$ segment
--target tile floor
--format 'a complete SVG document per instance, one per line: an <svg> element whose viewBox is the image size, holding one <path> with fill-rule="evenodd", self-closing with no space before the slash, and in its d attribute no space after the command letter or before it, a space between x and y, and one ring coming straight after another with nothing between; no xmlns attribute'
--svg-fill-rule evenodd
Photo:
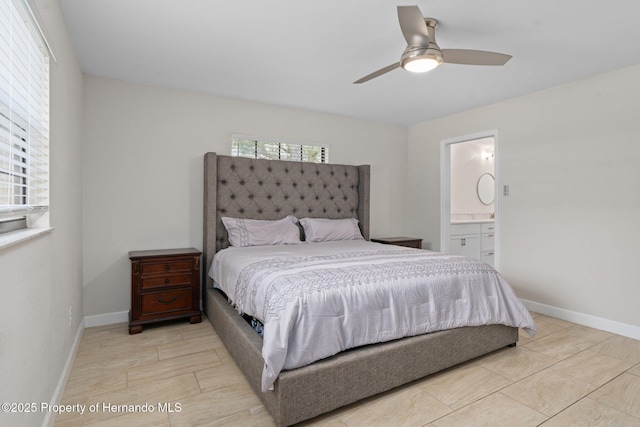
<svg viewBox="0 0 640 427"><path fill-rule="evenodd" d="M425 426L429 427L478 426L640 426L640 341L630 339L534 313L539 332L533 340L523 333L517 347L504 349L306 422L303 426ZM65 404L83 404L87 406L84 415L74 412L58 415L54 426L272 426L273 422L256 395L249 387L208 321L198 324L179 322L148 327L143 333L129 336L126 324L85 329L63 398ZM137 412L125 412L121 405L140 405ZM144 412L144 403L155 410Z"/></svg>

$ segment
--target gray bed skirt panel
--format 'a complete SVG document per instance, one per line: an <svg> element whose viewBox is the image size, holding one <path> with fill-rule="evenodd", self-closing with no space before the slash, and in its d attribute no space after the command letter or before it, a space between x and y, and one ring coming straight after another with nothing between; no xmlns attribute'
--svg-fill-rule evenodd
<svg viewBox="0 0 640 427"><path fill-rule="evenodd" d="M256 393L279 426L286 426L311 418L376 394L380 393L517 342L518 338L518 328L499 325L460 328L428 334L380 344L370 345L347 351L304 367L282 372L275 384L274 390L266 393L261 392L261 380L263 361L261 354L262 340L217 290L207 287L206 304L208 318Z"/></svg>

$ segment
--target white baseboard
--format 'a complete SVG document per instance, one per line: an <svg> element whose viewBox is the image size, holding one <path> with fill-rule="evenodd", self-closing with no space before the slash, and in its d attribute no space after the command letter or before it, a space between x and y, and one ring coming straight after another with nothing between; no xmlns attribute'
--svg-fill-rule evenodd
<svg viewBox="0 0 640 427"><path fill-rule="evenodd" d="M586 314L569 310L532 301L521 299L521 302L531 311L569 321L574 323L593 328L602 330L638 340L640 340L640 327L619 322Z"/></svg>
<svg viewBox="0 0 640 427"><path fill-rule="evenodd" d="M50 404L51 406L59 404L61 402L69 375L73 366L74 359L79 346L82 335L85 328L84 318L80 323L65 364L51 399ZM45 427L52 427L55 421L55 413L51 411L47 411L42 426Z"/></svg>
<svg viewBox="0 0 640 427"><path fill-rule="evenodd" d="M113 324L127 322L129 321L129 311L121 311L119 312L105 313L105 314L86 316L84 318L84 323L86 328Z"/></svg>

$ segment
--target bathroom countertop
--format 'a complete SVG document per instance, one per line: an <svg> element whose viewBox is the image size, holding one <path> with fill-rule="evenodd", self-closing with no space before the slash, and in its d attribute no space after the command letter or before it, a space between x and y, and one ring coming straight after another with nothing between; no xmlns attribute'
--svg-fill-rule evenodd
<svg viewBox="0 0 640 427"><path fill-rule="evenodd" d="M471 219L465 220L467 219L463 220L453 220L452 219L451 224L464 224L483 223L494 223L495 219Z"/></svg>

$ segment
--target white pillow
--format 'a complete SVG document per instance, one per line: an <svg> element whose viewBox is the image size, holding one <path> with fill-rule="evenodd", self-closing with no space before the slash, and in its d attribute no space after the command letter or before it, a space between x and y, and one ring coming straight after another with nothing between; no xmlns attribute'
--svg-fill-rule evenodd
<svg viewBox="0 0 640 427"><path fill-rule="evenodd" d="M240 218L222 217L222 221L228 233L228 238L231 246L241 247L286 244L300 244L300 232L297 224L297 219L294 215L290 215L280 220L256 220Z"/></svg>
<svg viewBox="0 0 640 427"><path fill-rule="evenodd" d="M336 241L343 240L364 240L358 225L358 220L354 218L338 219L304 218L299 221L303 228L305 233L305 241L310 242Z"/></svg>

